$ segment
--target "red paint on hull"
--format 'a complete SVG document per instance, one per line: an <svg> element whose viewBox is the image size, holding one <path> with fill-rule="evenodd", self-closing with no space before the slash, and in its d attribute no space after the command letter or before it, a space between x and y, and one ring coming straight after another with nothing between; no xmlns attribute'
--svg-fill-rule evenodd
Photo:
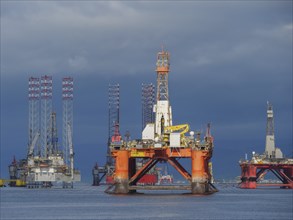
<svg viewBox="0 0 293 220"><path fill-rule="evenodd" d="M138 182L138 184L145 185L154 185L158 182L158 178L157 175L153 174L145 174Z"/></svg>
<svg viewBox="0 0 293 220"><path fill-rule="evenodd" d="M114 178L111 176L106 176L106 184L114 184Z"/></svg>

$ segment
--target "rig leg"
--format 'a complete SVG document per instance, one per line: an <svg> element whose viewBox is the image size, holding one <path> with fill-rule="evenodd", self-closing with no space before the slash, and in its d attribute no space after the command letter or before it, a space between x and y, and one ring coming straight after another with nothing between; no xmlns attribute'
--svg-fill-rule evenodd
<svg viewBox="0 0 293 220"><path fill-rule="evenodd" d="M256 166L249 164L248 164L241 166L242 172L242 174L240 188L247 189L255 189L256 187L256 179L257 179L256 175L257 167L254 167Z"/></svg>
<svg viewBox="0 0 293 220"><path fill-rule="evenodd" d="M129 161L129 177L133 177L131 176L135 175L136 171L136 159L134 158L130 158ZM136 190L131 190L128 192L132 193L136 193Z"/></svg>
<svg viewBox="0 0 293 220"><path fill-rule="evenodd" d="M95 186L99 186L100 184L100 178L98 170L97 169L92 171L93 179L93 184L91 185Z"/></svg>
<svg viewBox="0 0 293 220"><path fill-rule="evenodd" d="M119 194L125 194L129 193L129 154L128 150L119 150L117 153L115 171L115 178L114 176L115 186L114 193Z"/></svg>
<svg viewBox="0 0 293 220"><path fill-rule="evenodd" d="M191 154L192 170L192 175L191 190L192 194L204 194L209 192L209 185L208 172L206 169L206 163L209 161L206 161L207 152L202 151L198 150L192 150Z"/></svg>
<svg viewBox="0 0 293 220"><path fill-rule="evenodd" d="M285 174L289 179L290 180L286 182L288 182L288 186L287 188L293 189L293 166L286 168L284 168L284 172Z"/></svg>

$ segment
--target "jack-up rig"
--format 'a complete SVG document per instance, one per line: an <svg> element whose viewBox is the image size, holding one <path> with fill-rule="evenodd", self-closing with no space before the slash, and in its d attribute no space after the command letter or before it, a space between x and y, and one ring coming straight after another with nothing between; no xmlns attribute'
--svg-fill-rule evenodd
<svg viewBox="0 0 293 220"><path fill-rule="evenodd" d="M107 188L105 192L117 194L126 194L136 192L136 190L172 190L176 189L183 190L191 190L191 194L207 194L218 191L211 182L212 177L209 168L209 160L211 159L213 151L213 138L210 132L210 125L207 129L206 136L201 141L201 132L196 132L190 131L188 137L186 134L189 130L189 124L172 125L172 111L169 99L168 79L169 73L169 53L163 50L157 54L156 70L157 74L157 85L156 102L152 109L155 114L154 123L146 123L142 133L142 139L131 140L111 139L109 146L109 154L114 160L114 172L112 176L114 183ZM151 170L157 163L162 161L171 164L184 178L190 182L190 185L159 185L151 186L138 184L141 178ZM188 172L178 161L182 158L191 159L191 173ZM144 165L137 170L137 160L145 160Z"/></svg>
<svg viewBox="0 0 293 220"><path fill-rule="evenodd" d="M34 77L29 78L28 98L29 100L29 124L28 147L27 158L18 161L14 159L9 166L10 181L9 186L27 186L28 188L51 187L54 182L62 182L63 188L73 187L73 182L80 181L80 171L74 168L74 153L72 137L73 129L73 77L66 77L62 79L62 92L63 114L63 126L62 131L63 151L59 148L57 130L57 126L56 113L52 111L53 84L52 77L45 75L40 78Z"/></svg>
<svg viewBox="0 0 293 220"><path fill-rule="evenodd" d="M284 158L282 152L279 148L275 147L274 125L273 110L273 106L268 101L267 106L267 115L266 138L265 151L263 154L259 155L252 151L252 159L250 160L247 159L239 161L242 173L241 174L241 179L240 188L247 189L254 189L258 187L271 186L278 186L282 188L288 188L293 189L293 158ZM279 183L261 183L261 179L270 171L279 179Z"/></svg>
<svg viewBox="0 0 293 220"><path fill-rule="evenodd" d="M111 141L121 142L121 138L119 126L120 112L120 89L119 84L109 84L108 99L108 140L107 147L106 164L103 166L99 166L97 162L92 170L93 180L93 186L99 186L104 178L104 176L106 180L106 184L112 184L113 182L113 175L115 167L114 165L114 161L110 154L110 148L109 148Z"/></svg>

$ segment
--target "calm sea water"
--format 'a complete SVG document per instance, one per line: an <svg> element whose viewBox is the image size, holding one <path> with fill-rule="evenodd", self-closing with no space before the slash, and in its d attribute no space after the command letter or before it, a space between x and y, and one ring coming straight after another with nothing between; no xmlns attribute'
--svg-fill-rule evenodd
<svg viewBox="0 0 293 220"><path fill-rule="evenodd" d="M0 188L1 202L1 220L10 219L19 219L23 220L28 219L46 220L59 219L166 219L232 219L230 220L247 219L270 220L293 219L293 190L277 189L267 189L245 190L232 187L219 187L220 192L207 196L199 196L180 194L184 192L172 191L145 191L145 194L133 195L110 195L104 193L105 186L95 187L84 184L79 184L73 189L54 188L50 189Z"/></svg>

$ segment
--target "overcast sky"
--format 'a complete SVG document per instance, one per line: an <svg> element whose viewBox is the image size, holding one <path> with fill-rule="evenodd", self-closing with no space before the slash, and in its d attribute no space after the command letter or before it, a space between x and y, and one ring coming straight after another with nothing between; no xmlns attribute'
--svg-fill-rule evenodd
<svg viewBox="0 0 293 220"><path fill-rule="evenodd" d="M19 159L25 157L28 138L28 102L27 98L28 78L32 76L39 77L45 74L53 75L54 91L53 105L57 115L58 125L61 129L62 118L61 97L61 79L65 76L74 76L74 143L76 154L76 166L81 169L84 180L91 180L91 168L97 160L103 166L105 159L108 126L107 122L108 112L108 83L120 83L121 101L121 134L129 130L133 139L141 136L141 83L156 83L155 65L157 52L161 50L162 44L171 54L171 70L169 78L170 99L173 110L173 124L189 123L193 130L203 130L207 122L212 122L212 133L215 139L215 149L213 158L215 178L240 176L238 160L247 153L264 151L266 118L266 101L272 102L275 110L276 145L280 147L286 155L292 156L292 1L138 1L1 1L1 176L7 177L7 167L14 155Z"/></svg>

